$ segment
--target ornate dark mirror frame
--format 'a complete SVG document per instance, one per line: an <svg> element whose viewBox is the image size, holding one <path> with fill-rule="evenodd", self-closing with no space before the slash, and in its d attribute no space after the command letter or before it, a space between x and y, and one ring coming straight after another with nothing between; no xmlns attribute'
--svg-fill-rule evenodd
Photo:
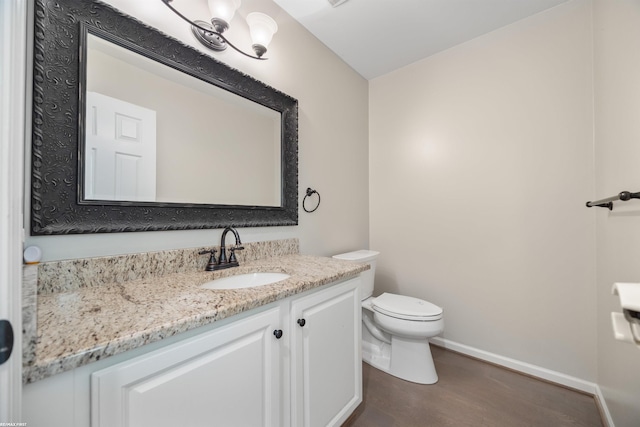
<svg viewBox="0 0 640 427"><path fill-rule="evenodd" d="M253 227L298 225L298 109L297 100L224 64L97 0L36 0L34 35L32 166L31 175L31 234L38 235L219 228L226 226ZM80 145L84 135L82 114L83 109L84 71L82 60L87 30L181 71L230 91L281 113L282 179L281 207L214 205L142 202L81 202L79 181L83 167L79 159ZM234 185L231 177L225 184L222 176L223 185Z"/></svg>

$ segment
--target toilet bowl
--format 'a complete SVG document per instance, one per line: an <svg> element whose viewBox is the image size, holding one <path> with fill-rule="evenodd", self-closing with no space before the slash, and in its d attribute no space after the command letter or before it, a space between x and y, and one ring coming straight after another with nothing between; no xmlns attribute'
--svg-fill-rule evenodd
<svg viewBox="0 0 640 427"><path fill-rule="evenodd" d="M444 328L443 309L433 304L417 298L389 293L384 293L377 297L372 297L376 262L379 252L366 250L361 250L333 256L333 258L358 263L369 263L371 268L361 274L362 322L362 357L365 362L378 369L405 380L422 384L432 384L438 381L437 375L431 354L428 339L442 332Z"/></svg>

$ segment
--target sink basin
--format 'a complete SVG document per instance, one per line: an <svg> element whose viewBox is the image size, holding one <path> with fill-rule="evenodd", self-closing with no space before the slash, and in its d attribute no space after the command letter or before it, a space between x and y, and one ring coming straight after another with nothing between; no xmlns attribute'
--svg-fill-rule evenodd
<svg viewBox="0 0 640 427"><path fill-rule="evenodd" d="M260 272L258 273L251 273L225 277L217 279L207 282L200 286L201 288L218 290L231 289L238 289L262 286L272 284L286 279L290 277L290 275L284 273L264 272Z"/></svg>

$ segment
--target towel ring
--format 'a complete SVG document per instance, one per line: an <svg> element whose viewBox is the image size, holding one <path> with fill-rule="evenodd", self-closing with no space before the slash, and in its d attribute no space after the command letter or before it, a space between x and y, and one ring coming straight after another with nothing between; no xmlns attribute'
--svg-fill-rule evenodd
<svg viewBox="0 0 640 427"><path fill-rule="evenodd" d="M307 188L305 197L304 198L302 204L304 211L310 213L316 211L319 206L321 201L320 196L320 195L317 191L310 188ZM314 194L318 195L318 200L316 206L312 209L310 210L306 208L305 203L307 198L313 195Z"/></svg>

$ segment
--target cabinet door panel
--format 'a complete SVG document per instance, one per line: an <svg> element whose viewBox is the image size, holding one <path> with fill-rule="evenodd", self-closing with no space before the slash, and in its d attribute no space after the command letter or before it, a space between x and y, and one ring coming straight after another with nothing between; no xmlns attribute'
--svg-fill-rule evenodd
<svg viewBox="0 0 640 427"><path fill-rule="evenodd" d="M277 308L236 322L202 336L92 374L92 415L94 427L119 426L137 427L188 426L277 426L279 422L278 400L279 394L279 378L278 343L272 332L278 325L279 315Z"/></svg>
<svg viewBox="0 0 640 427"><path fill-rule="evenodd" d="M316 426L339 425L355 409L362 399L360 338L360 302L358 288L359 279L355 279L293 302L293 311L295 319L305 319L304 326L298 328L292 338L294 342L292 348L296 354L293 360L295 373L292 394L295 425Z"/></svg>

